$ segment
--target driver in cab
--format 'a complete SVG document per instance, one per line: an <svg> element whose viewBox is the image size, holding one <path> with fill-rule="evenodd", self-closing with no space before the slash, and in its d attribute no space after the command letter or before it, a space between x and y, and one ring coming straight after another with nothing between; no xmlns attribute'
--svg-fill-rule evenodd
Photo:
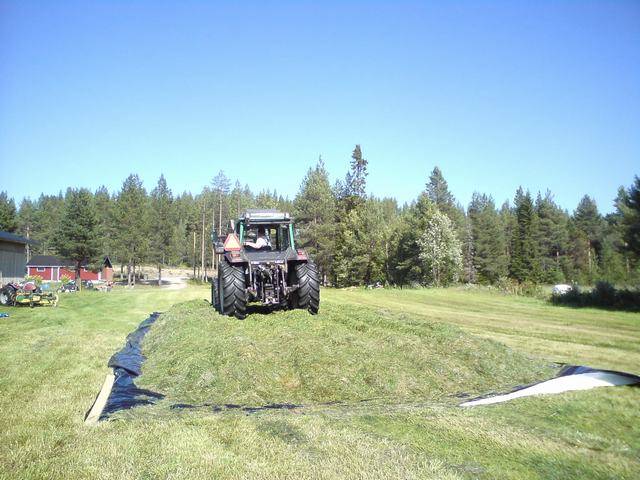
<svg viewBox="0 0 640 480"><path fill-rule="evenodd" d="M245 246L257 250L265 249L271 247L270 243L266 235L264 227L259 227L257 235L255 242L247 240L244 243Z"/></svg>

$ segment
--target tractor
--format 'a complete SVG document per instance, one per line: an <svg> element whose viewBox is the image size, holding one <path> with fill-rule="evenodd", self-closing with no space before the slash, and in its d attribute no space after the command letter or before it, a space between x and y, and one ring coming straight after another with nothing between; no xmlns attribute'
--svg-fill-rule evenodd
<svg viewBox="0 0 640 480"><path fill-rule="evenodd" d="M14 283L10 283L4 286L0 291L0 305L7 306L27 305L31 307L39 305L56 306L58 302L58 295L50 291L44 290L39 287L31 280L22 284Z"/></svg>
<svg viewBox="0 0 640 480"><path fill-rule="evenodd" d="M212 282L212 305L221 314L242 319L246 317L248 303L255 303L272 308L304 309L313 314L318 314L320 298L320 279L318 270L305 251L295 245L294 225L291 216L287 213L269 209L249 209L234 223L230 225L228 234L223 238L213 234L214 249L218 262L218 275Z"/></svg>

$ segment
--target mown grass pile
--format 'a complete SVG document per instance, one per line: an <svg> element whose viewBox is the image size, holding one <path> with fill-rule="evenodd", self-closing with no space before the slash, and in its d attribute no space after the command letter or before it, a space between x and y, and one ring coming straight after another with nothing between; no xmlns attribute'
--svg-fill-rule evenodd
<svg viewBox="0 0 640 480"><path fill-rule="evenodd" d="M219 315L204 302L195 301L175 306L161 317L144 340L143 351L147 359L139 385L166 394L172 400L186 402L254 405L289 402L294 403L351 402L372 399L388 402L426 401L463 393L476 394L507 388L551 376L555 370L548 362L521 354L499 343L465 333L458 327L379 309L330 303L324 305L319 315L311 317L306 311L288 311L271 314L253 314L243 321Z"/></svg>

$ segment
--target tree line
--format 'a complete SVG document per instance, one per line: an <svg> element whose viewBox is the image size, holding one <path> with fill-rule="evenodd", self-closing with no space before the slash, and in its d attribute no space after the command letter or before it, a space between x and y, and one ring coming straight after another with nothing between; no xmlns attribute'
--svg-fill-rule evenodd
<svg viewBox="0 0 640 480"><path fill-rule="evenodd" d="M640 179L636 176L629 187L620 187L614 199L615 212L602 216L593 199L586 194L571 213L556 204L551 192L533 194L519 187L512 200L498 206L490 194L475 192L466 208L457 202L438 166L425 179L425 188L414 201L401 205L393 198L379 198L367 192L368 163L359 145L355 145L345 177L332 183L322 159L308 170L293 201L269 189L254 194L247 184L233 183L221 170L200 193L185 192L175 196L162 175L153 189L147 192L137 174L128 175L118 192L69 188L65 194L41 195L37 200L23 199L19 206L4 192L0 194L0 229L21 234L38 241L31 253L59 254L76 260L98 261L104 254L122 266L129 283L134 283L136 268L143 264L156 264L160 278L164 266L189 266L195 278L211 276L216 267L211 240L211 233L225 234L230 221L238 218L246 208L276 208L294 214L300 245L307 249L317 263L325 283L341 287L377 283L397 285L447 285L456 282L494 284L580 283L591 284L598 280L636 285L640 276Z"/></svg>

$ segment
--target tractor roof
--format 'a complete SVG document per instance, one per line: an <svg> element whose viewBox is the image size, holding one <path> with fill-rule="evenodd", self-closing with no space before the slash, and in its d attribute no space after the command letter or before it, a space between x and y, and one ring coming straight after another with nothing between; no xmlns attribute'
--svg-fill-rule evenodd
<svg viewBox="0 0 640 480"><path fill-rule="evenodd" d="M251 223L255 224L260 223L289 223L291 220L291 215L287 212L282 212L275 209L248 209L240 219L241 220L245 220L246 223Z"/></svg>

